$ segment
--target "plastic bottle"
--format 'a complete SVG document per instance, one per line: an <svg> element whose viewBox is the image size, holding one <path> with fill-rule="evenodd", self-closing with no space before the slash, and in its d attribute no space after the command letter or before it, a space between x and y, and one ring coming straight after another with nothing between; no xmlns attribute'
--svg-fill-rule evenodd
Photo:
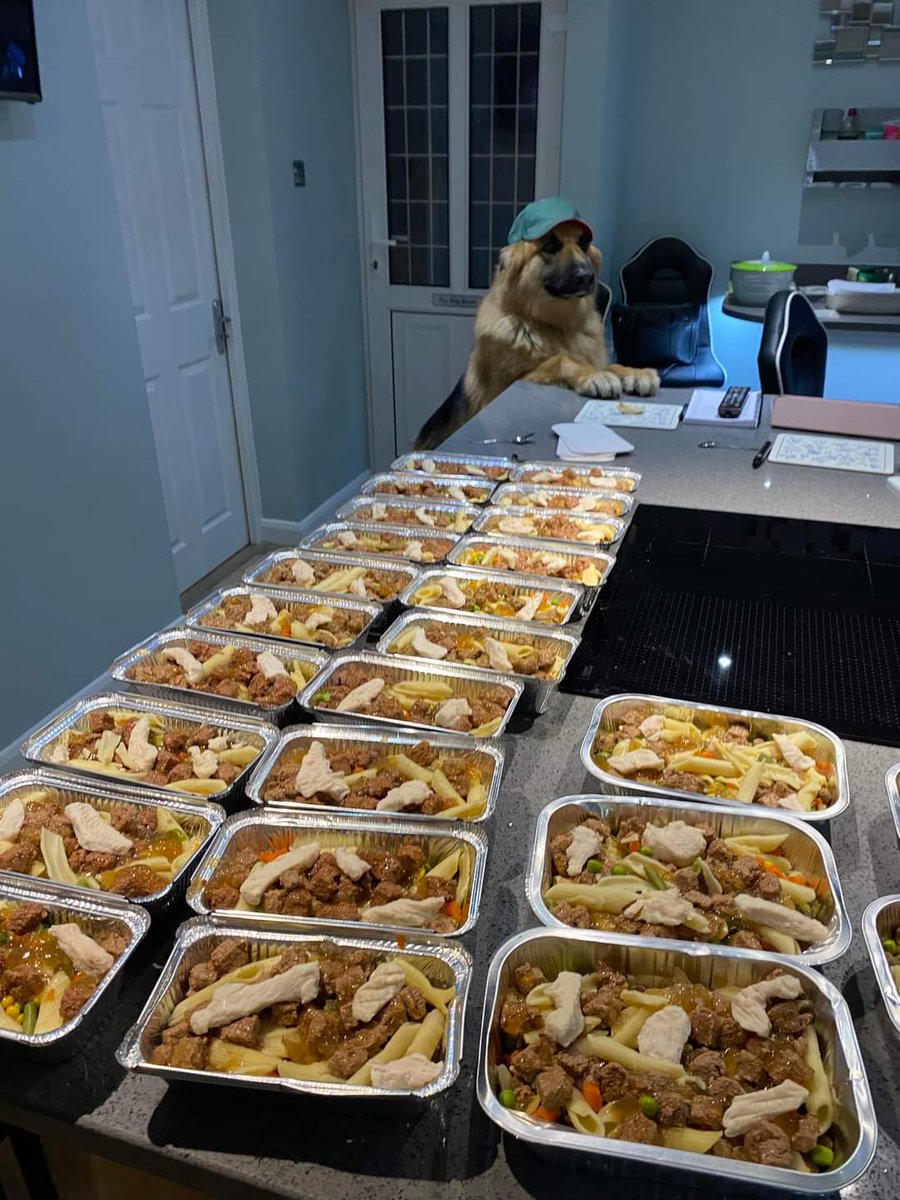
<svg viewBox="0 0 900 1200"><path fill-rule="evenodd" d="M850 108L842 120L840 130L838 135L840 139L858 139L860 135L859 113L857 108Z"/></svg>

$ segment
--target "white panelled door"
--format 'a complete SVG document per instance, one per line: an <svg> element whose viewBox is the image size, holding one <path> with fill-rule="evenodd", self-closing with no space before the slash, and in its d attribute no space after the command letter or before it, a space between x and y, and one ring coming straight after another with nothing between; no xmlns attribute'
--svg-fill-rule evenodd
<svg viewBox="0 0 900 1200"><path fill-rule="evenodd" d="M178 582L182 591L249 542L227 355L221 340L218 349L212 305L220 296L186 0L88 0L90 24L136 323Z"/></svg>
<svg viewBox="0 0 900 1200"><path fill-rule="evenodd" d="M410 445L419 428L450 392L464 369L471 348L474 314L516 212L534 198L558 193L566 0L354 0L358 93L358 120L372 417L373 467L379 467Z"/></svg>

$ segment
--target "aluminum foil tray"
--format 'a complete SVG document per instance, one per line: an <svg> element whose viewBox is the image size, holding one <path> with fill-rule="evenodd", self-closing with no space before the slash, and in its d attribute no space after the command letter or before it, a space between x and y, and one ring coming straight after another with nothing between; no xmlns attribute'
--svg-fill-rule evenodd
<svg viewBox="0 0 900 1200"><path fill-rule="evenodd" d="M561 628L574 618L582 606L584 598L584 588L579 584L547 578L544 586L538 587L535 582L536 577L478 567L447 566L424 570L404 590L400 597L401 603L409 607L419 607L428 611L445 612L451 615L460 615L468 611L454 608L446 603L422 603L415 598L424 585L438 582L445 575L457 580L504 584L518 597L527 600L542 592L551 597L559 597L565 600L567 605L563 620L558 623L535 621L529 623L533 628L552 630ZM519 617L508 618L485 614L495 621L518 623Z"/></svg>
<svg viewBox="0 0 900 1200"><path fill-rule="evenodd" d="M815 758L833 765L838 788L837 799L827 808L816 811L781 810L762 805L746 805L747 811L766 815L787 812L798 819L809 822L828 821L845 810L850 802L849 785L844 747L839 738L823 727L808 721L771 714L712 705L691 704L687 701L634 693L622 693L603 699L597 704L582 744L581 759L587 771L602 782L612 794L628 795L636 793L695 801L714 806L728 804L727 800L692 792L656 786L644 782L632 781L601 768L593 760L592 751L598 732L608 732L614 730L620 717L635 707L646 707L649 713L662 712L667 705L691 709L703 725L707 717L725 717L729 720L742 720L750 723L751 735L758 733L766 738L773 732L809 732L816 740Z"/></svg>
<svg viewBox="0 0 900 1200"><path fill-rule="evenodd" d="M258 745L261 752L277 742L278 730L276 726L253 719L122 692L102 692L72 703L23 742L19 752L29 761L85 776L97 782L101 775L78 767L77 763L52 763L51 756L58 739L68 731L83 732L87 730L90 714L98 709L120 709L143 714L152 714L165 719L169 730L192 729L203 725L212 726L218 734L243 734L252 745ZM225 789L215 794L216 803L226 805L242 796L244 783L258 759L247 765ZM139 779L123 779L114 781L128 787L159 790L156 785L142 783ZM175 790L163 789L164 795L190 800L190 794Z"/></svg>
<svg viewBox="0 0 900 1200"><path fill-rule="evenodd" d="M900 839L900 764L896 764L886 771L885 784L889 803L898 839Z"/></svg>
<svg viewBox="0 0 900 1200"><path fill-rule="evenodd" d="M450 466L464 465L475 468L476 478L479 471L495 470L497 474L492 477L493 482L503 482L510 478L513 470L518 464L511 457L474 455L448 452L408 452L395 459L391 465L391 470L408 472L413 471L429 474L442 474L441 465ZM434 471L422 471L422 462L432 462L435 466Z"/></svg>
<svg viewBox="0 0 900 1200"><path fill-rule="evenodd" d="M390 525L397 524L405 529L414 531L411 537L421 528L440 533L445 529L437 525L431 526L419 522L407 524L401 522L375 521L370 510L374 504L380 503L408 511L413 514L418 510L453 519L454 525L445 527L448 532L458 536L468 529L482 510L474 506L453 501L445 502L419 498L397 497L392 496L379 499L370 495L361 495L353 498L336 511L336 517L341 520Z"/></svg>
<svg viewBox="0 0 900 1200"><path fill-rule="evenodd" d="M121 986L122 974L131 955L150 927L151 916L141 907L109 894L64 888L51 882L0 873L0 900L18 903L37 903L47 908L51 924L75 922L89 936L99 936L112 931L123 933L129 943L75 1017L59 1028L45 1033L28 1035L0 1029L0 1045L4 1052L44 1064L57 1063L75 1056L113 1009Z"/></svg>
<svg viewBox="0 0 900 1200"><path fill-rule="evenodd" d="M256 654L268 652L283 660L298 660L311 665L315 675L328 660L328 654L299 643L292 645L280 639L261 639L237 633L220 633L207 628L179 627L158 633L138 644L117 659L110 668L112 678L145 695L183 701L226 712L241 713L282 724L296 705L296 697L279 706L267 706L251 700L238 699L179 686L139 681L129 677L128 671L145 657L158 655L167 646L184 646L193 641L219 647L231 646L247 649Z"/></svg>
<svg viewBox="0 0 900 1200"><path fill-rule="evenodd" d="M265 928L295 926L300 928L325 924L348 933L389 931L406 936L460 937L470 932L478 918L487 854L487 836L481 831L456 823L437 824L426 821L394 822L392 814L372 812L368 817L350 817L342 810L322 810L316 815L289 813L283 809L262 808L239 813L228 819L210 843L190 882L187 893L188 904L201 916L217 911L234 924ZM460 849L468 856L471 872L467 917L463 925L449 935L397 925L308 917L233 909L210 909L202 894L218 868L237 852L249 848L255 851L268 851L274 840L286 836L294 840L317 841L324 851L341 846L358 849L377 848L388 851L402 842L416 841L425 852L428 861L437 861Z"/></svg>
<svg viewBox="0 0 900 1200"><path fill-rule="evenodd" d="M508 508L513 516L520 507L537 508L547 512L568 511L560 508L546 506L534 502L542 497L548 500L553 496L561 495L571 500L594 499L613 502L618 508L617 512L606 514L600 510L584 513L568 510L573 515L595 516L601 519L607 515L622 519L627 518L636 501L629 493L610 488L545 485L537 485L520 482L512 482L499 486L491 500L491 506ZM521 496L521 501L514 499Z"/></svg>
<svg viewBox="0 0 900 1200"><path fill-rule="evenodd" d="M338 570L360 567L396 574L397 595L389 599L379 600L373 597L372 601L382 604L386 611L392 611L399 601L401 592L414 583L418 576L418 568L403 560L374 555L346 555L342 553L326 551L289 549L275 551L254 562L243 574L243 582L252 587L276 587L282 590L312 591L321 596L342 596L348 599L361 599L352 593L323 591L321 587L304 589L289 583L268 583L265 576L279 563L301 558L311 563L328 563Z"/></svg>
<svg viewBox="0 0 900 1200"><path fill-rule="evenodd" d="M271 773L277 766L283 754L297 744L307 746L315 740L325 743L326 751L341 753L364 747L379 751L385 755L395 752L404 752L423 740L421 733L387 728L342 726L335 724L314 724L285 729L277 743L269 748L260 759L247 785L247 797L254 803L283 811L319 814L336 813L379 819L379 815L368 809L326 806L295 800L272 801L264 798L265 785ZM483 812L478 816L465 821L453 821L453 826L484 823L492 816L499 792L505 761L503 749L486 741L475 741L459 734L442 734L429 732L426 740L436 749L460 753L470 759L474 758L484 764L487 795ZM445 820L439 813L432 816L414 811L406 812L391 813L391 821L432 823Z"/></svg>
<svg viewBox="0 0 900 1200"><path fill-rule="evenodd" d="M417 542L422 544L425 553L434 553L434 558L427 565L443 561L449 552L442 547L445 542L451 547L459 540L459 535L448 531L435 532L429 531L412 531L411 527L356 521L332 521L316 528L301 541L300 548L304 550L322 547L324 543L335 541L340 533L347 531L359 535L373 535L389 533L403 539L406 543ZM379 557L386 565L398 561L419 563L418 559L413 560L400 553L381 552L377 555L372 551L370 557ZM346 551L348 555L359 556L360 550L351 548ZM338 547L324 552L338 554L343 553ZM363 548L364 555L370 553Z"/></svg>
<svg viewBox="0 0 900 1200"><path fill-rule="evenodd" d="M207 844L225 819L225 810L218 804L203 800L179 799L177 792L146 788L139 790L110 783L81 781L66 773L39 769L26 769L0 778L0 815L13 798L38 789L51 792L61 803L84 802L102 812L110 811L113 806L122 804L134 808L147 809L162 805L179 814L191 835L201 837L197 850L164 889L152 895L125 902L139 905L154 917L163 913L184 896L192 870ZM56 888L68 895L110 897L115 901L123 899L116 894L62 883L53 883ZM41 877L34 882L45 882Z"/></svg>
<svg viewBox="0 0 900 1200"><path fill-rule="evenodd" d="M307 932L244 929L216 917L196 918L183 923L177 932L173 949L143 1010L117 1052L116 1058L123 1067L172 1080L222 1084L240 1088L375 1102L380 1110L394 1103L412 1099L428 1101L446 1090L457 1079L462 1052L464 1017L473 961L462 945L412 936L400 950L393 940L327 934L325 929ZM354 1085L222 1073L152 1064L150 1060L155 1038L166 1024L170 1013L186 993L190 968L207 959L214 946L225 940L250 940L251 961L266 960L296 945L327 952L332 948L369 950L382 958L408 957L438 987L456 986L456 997L449 1007L444 1052L445 1070L430 1084L414 1092L392 1091Z"/></svg>
<svg viewBox="0 0 900 1200"><path fill-rule="evenodd" d="M488 528L495 518L540 518L552 515L557 510L549 510L541 508L516 508L514 512L508 508L490 507L482 510L472 527L472 531L492 539L503 541L509 536L501 531ZM574 539L556 538L539 532L534 535L516 535L535 540L549 541L553 544L564 548L581 547L592 549L602 546L612 546L620 540L625 530L625 523L618 518L597 514L596 524L609 525L613 534L607 541L589 542L580 542ZM588 521L593 514L569 514L575 519Z"/></svg>
<svg viewBox="0 0 900 1200"><path fill-rule="evenodd" d="M482 1109L502 1130L541 1149L574 1152L644 1164L651 1167L740 1180L752 1186L789 1189L794 1195L833 1195L860 1177L872 1162L877 1136L877 1120L850 1012L840 992L817 971L801 966L796 960L776 955L749 955L729 948L637 939L613 942L600 932L532 930L512 937L497 952L489 968L483 1017L477 1090ZM832 1170L810 1173L633 1142L593 1136L524 1116L500 1105L495 1088L496 1066L501 1056L500 1009L515 968L526 962L542 968L551 980L562 969L588 973L602 963L648 986L669 983L676 971L683 971L690 981L710 987L745 986L763 979L775 965L799 978L815 1012L815 1028L824 1047L823 1059L836 1096L834 1137L842 1162Z"/></svg>
<svg viewBox="0 0 900 1200"><path fill-rule="evenodd" d="M678 820L712 827L719 838L747 835L753 833L783 835L788 858L803 875L824 888L828 908L819 918L828 927L829 937L822 943L805 947L797 960L810 966L832 961L845 953L850 945L852 932L833 853L825 839L809 825L777 810L766 809L767 816L757 815L760 805L750 814L743 808L731 806L710 809L708 805L646 797L622 798L581 794L560 798L545 806L538 818L527 886L527 898L538 920L548 927L562 929L572 928L553 915L543 899L554 873L549 847L552 838L591 817L606 821L614 831L627 818L636 817L659 825ZM601 936L614 942L629 942L635 939L603 930ZM758 954L753 950L741 950L745 954ZM706 943L690 941L690 945Z"/></svg>
<svg viewBox="0 0 900 1200"><path fill-rule="evenodd" d="M364 713L338 712L313 704L313 697L320 688L327 686L328 681L339 668L355 662L377 668L377 674L389 682L408 680L455 680L455 693L472 700L489 687L499 687L507 690L512 698L496 732L491 737L501 737L522 695L523 685L520 680L511 681L494 673L452 664L424 663L420 660L396 660L378 653L358 651L336 655L312 684L305 689L300 698L301 706L314 714L317 720L354 724L378 725L441 732L435 726L415 721L369 716ZM477 744L482 739L472 739L470 734L459 734Z"/></svg>
<svg viewBox="0 0 900 1200"><path fill-rule="evenodd" d="M540 714L546 710L552 696L565 676L568 663L581 641L580 636L527 622L519 622L466 613L457 613L452 617L422 609L413 609L400 616L381 637L376 646L377 652L396 658L402 657L409 661L419 663L427 660L413 654L403 653L394 654L388 649L396 639L409 628L437 624L451 630L480 631L498 638L518 634L529 636L539 648L551 647L564 658L559 672L553 679L538 679L524 674L490 671L498 680L511 682L520 681L523 686L522 703L523 710ZM466 666L460 663L447 663L469 671L486 669Z"/></svg>
<svg viewBox="0 0 900 1200"><path fill-rule="evenodd" d="M484 554L502 547L530 552L545 552L561 555L573 562L578 558L586 558L595 565L600 576L599 584L591 585L554 576L516 572L503 572L519 579L529 579L532 583L553 586L557 584L575 584L583 589L583 599L580 612L582 616L591 611L600 591L606 584L609 574L615 563L614 554L586 546L574 549L570 543L539 539L468 534L453 547L447 557L448 563L461 566L473 566L477 571L482 569L480 565L466 563L466 556L471 553Z"/></svg>
<svg viewBox="0 0 900 1200"><path fill-rule="evenodd" d="M900 924L900 895L890 895L872 901L863 912L862 927L868 952L887 1016L898 1036L900 1036L900 989L892 974L882 944L882 938L894 937L894 932Z"/></svg>
<svg viewBox="0 0 900 1200"><path fill-rule="evenodd" d="M616 490L635 491L638 487L642 477L639 472L624 468L605 467L596 467L584 463L557 461L533 461L516 464L511 475L511 480L515 482L528 482L528 477L536 472L547 471L561 472L568 469L588 479L593 469L601 469L603 480L608 480L609 485ZM562 480L558 484L550 483L541 486L579 486L577 483ZM605 485L597 485L597 490L602 490ZM595 485L585 484L584 486L592 487ZM621 481L621 488L616 481Z"/></svg>
<svg viewBox="0 0 900 1200"><path fill-rule="evenodd" d="M455 475L426 475L426 473L413 471L393 471L376 474L366 481L360 489L361 494L385 500L396 498L404 493L396 493L385 489L392 485L415 484L421 485L426 480L436 485L442 494L435 497L423 497L418 493L410 493L411 497L420 498L422 502L427 504L432 500L479 505L488 503L496 487L493 481L475 476ZM449 488L462 488L468 487L479 489L479 494L461 501L449 494Z"/></svg>
<svg viewBox="0 0 900 1200"><path fill-rule="evenodd" d="M205 629L218 627L201 624L201 618L213 612L222 602L231 597L258 594L267 596L275 606L286 610L293 616L297 614L299 608L309 606L327 606L335 609L362 614L366 619L359 633L351 641L340 647L330 648L319 642L308 642L289 637L281 637L261 629L257 637L290 646L301 646L308 645L319 650L346 649L365 644L371 626L382 614L382 606L376 602L330 596L325 596L320 592L295 589L281 589L264 586L250 587L241 585L217 590L189 610L186 616L186 624L193 629ZM221 629L229 635L234 631Z"/></svg>

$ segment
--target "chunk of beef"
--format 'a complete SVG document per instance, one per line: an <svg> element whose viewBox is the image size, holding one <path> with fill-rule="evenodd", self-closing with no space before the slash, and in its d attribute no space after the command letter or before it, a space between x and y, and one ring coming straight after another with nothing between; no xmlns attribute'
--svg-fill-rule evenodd
<svg viewBox="0 0 900 1200"><path fill-rule="evenodd" d="M329 1058L341 1044L343 1032L338 1016L334 1011L309 1010L304 1019L306 1023L306 1037L311 1049L318 1054L320 1058Z"/></svg>
<svg viewBox="0 0 900 1200"><path fill-rule="evenodd" d="M437 757L437 752L428 742L423 740L417 743L413 747L405 749L406 755L419 765L425 767L430 767L435 761Z"/></svg>
<svg viewBox="0 0 900 1200"><path fill-rule="evenodd" d="M321 854L309 873L307 886L312 895L319 901L326 902L332 899L336 892L338 881L341 876L340 870L332 853L326 851Z"/></svg>
<svg viewBox="0 0 900 1200"><path fill-rule="evenodd" d="M350 1043L338 1047L328 1059L328 1070L334 1075L341 1079L347 1079L358 1071L368 1060L368 1052L361 1044Z"/></svg>
<svg viewBox="0 0 900 1200"><path fill-rule="evenodd" d="M586 1075L592 1060L584 1055L577 1053L561 1052L556 1055L556 1060L572 1079L578 1081Z"/></svg>
<svg viewBox="0 0 900 1200"><path fill-rule="evenodd" d="M735 1075L738 1080L749 1083L753 1088L762 1086L766 1078L766 1070L761 1060L747 1050L739 1050L736 1058Z"/></svg>
<svg viewBox="0 0 900 1200"><path fill-rule="evenodd" d="M722 1048L741 1048L747 1043L748 1033L730 1015L722 1016L719 1034L719 1043Z"/></svg>
<svg viewBox="0 0 900 1200"><path fill-rule="evenodd" d="M729 1101L744 1091L738 1081L727 1076L718 1076L710 1080L707 1087L707 1095L713 1098Z"/></svg>
<svg viewBox="0 0 900 1200"><path fill-rule="evenodd" d="M531 1014L525 1001L516 990L508 989L501 1008L500 1025L504 1033L514 1038L519 1038L527 1030L531 1028L532 1022Z"/></svg>
<svg viewBox="0 0 900 1200"><path fill-rule="evenodd" d="M691 1109L690 1101L683 1095L673 1088L666 1088L655 1094L659 1108L655 1119L659 1125L665 1127L682 1127L687 1124Z"/></svg>
<svg viewBox="0 0 900 1200"><path fill-rule="evenodd" d="M271 1006L270 1011L273 1021L277 1026L285 1028L296 1026L299 1018L299 1007L297 1003L286 1001L276 1003Z"/></svg>
<svg viewBox="0 0 900 1200"><path fill-rule="evenodd" d="M121 856L108 852L90 852L78 847L69 856L69 865L76 874L88 874L97 875L103 872L111 870L118 865ZM162 886L161 879L158 883L158 887Z"/></svg>
<svg viewBox="0 0 900 1200"><path fill-rule="evenodd" d="M716 1130L722 1128L722 1119L727 1103L724 1099L717 1099L707 1095L694 1097L690 1105L689 1124L694 1127L707 1130Z"/></svg>
<svg viewBox="0 0 900 1200"><path fill-rule="evenodd" d="M744 1136L743 1145L751 1161L767 1166L791 1167L793 1159L789 1136L777 1125L770 1121L763 1120L756 1123Z"/></svg>
<svg viewBox="0 0 900 1200"><path fill-rule="evenodd" d="M339 903L321 904L314 902L314 915L322 920L347 921L358 921L360 916L358 907L352 904ZM289 897L287 897L283 911L288 912L288 903Z"/></svg>
<svg viewBox="0 0 900 1200"><path fill-rule="evenodd" d="M527 996L533 989L546 981L546 977L541 969L526 962L515 968L513 974L516 986L523 996Z"/></svg>
<svg viewBox="0 0 900 1200"><path fill-rule="evenodd" d="M754 932L749 930L740 930L729 939L730 946L754 950L762 950L763 946L762 942L758 935Z"/></svg>
<svg viewBox="0 0 900 1200"><path fill-rule="evenodd" d="M249 944L245 939L223 941L218 944L211 953L210 960L220 976L235 970L249 962Z"/></svg>
<svg viewBox="0 0 900 1200"><path fill-rule="evenodd" d="M630 1092L630 1079L628 1073L621 1065L614 1063L603 1063L595 1060L590 1063L587 1074L588 1078L597 1083L600 1088L604 1101L609 1102L620 1099Z"/></svg>
<svg viewBox="0 0 900 1200"><path fill-rule="evenodd" d="M164 1043L175 1041L182 1037L191 1036L191 1030L187 1018L184 1018L172 1026L170 1026L162 1031L162 1039Z"/></svg>
<svg viewBox="0 0 900 1200"><path fill-rule="evenodd" d="M93 982L88 980L81 980L70 985L63 994L60 1000L60 1014L63 1022L69 1022L82 1008L94 991L95 986Z"/></svg>
<svg viewBox="0 0 900 1200"><path fill-rule="evenodd" d="M366 982L367 972L361 966L354 966L342 971L335 979L333 985L334 992L338 1000L342 1003L351 1000L360 987Z"/></svg>
<svg viewBox="0 0 900 1200"><path fill-rule="evenodd" d="M111 810L110 815L110 820L113 827L130 838L152 837L157 831L157 822L155 810L151 808L140 808L125 804L115 804Z"/></svg>
<svg viewBox="0 0 900 1200"><path fill-rule="evenodd" d="M552 1111L557 1111L563 1108L571 1098L573 1087L571 1078L557 1063L540 1073L536 1077L535 1086L542 1105Z"/></svg>
<svg viewBox="0 0 900 1200"><path fill-rule="evenodd" d="M42 991L46 984L45 976L37 967L26 964L6 969L2 978L3 994L11 995L14 1001L21 1006L33 999Z"/></svg>
<svg viewBox="0 0 900 1200"><path fill-rule="evenodd" d="M796 1129L791 1137L791 1143L792 1149L800 1153L807 1153L815 1147L819 1138L819 1119L809 1113L799 1117Z"/></svg>
<svg viewBox="0 0 900 1200"><path fill-rule="evenodd" d="M94 710L89 715L89 728L91 733L98 734L114 728L114 720L112 716L108 711L102 710Z"/></svg>
<svg viewBox="0 0 900 1200"><path fill-rule="evenodd" d="M712 1009L701 1005L696 1008L690 1013L691 1031L691 1041L697 1045L714 1049L719 1045L722 1017Z"/></svg>
<svg viewBox="0 0 900 1200"><path fill-rule="evenodd" d="M708 1082L715 1077L725 1074L725 1066L722 1054L714 1050L704 1049L691 1054L687 1061L688 1069L690 1073L698 1076Z"/></svg>
<svg viewBox="0 0 900 1200"><path fill-rule="evenodd" d="M181 730L173 730L164 733L162 741L165 749L177 754L184 752L187 745L189 735L187 731Z"/></svg>
<svg viewBox="0 0 900 1200"><path fill-rule="evenodd" d="M40 904L24 903L18 905L7 914L7 930L14 935L22 935L34 931L48 916L47 910Z"/></svg>
<svg viewBox="0 0 900 1200"><path fill-rule="evenodd" d="M251 1015L239 1019L221 1028L219 1034L222 1039L231 1043L251 1048L258 1046L260 1031L260 1015Z"/></svg>
<svg viewBox="0 0 900 1200"><path fill-rule="evenodd" d="M771 1081L777 1084L789 1079L804 1085L810 1080L811 1070L807 1064L804 1052L799 1045L786 1042L779 1045L764 1058L765 1068Z"/></svg>
<svg viewBox="0 0 900 1200"><path fill-rule="evenodd" d="M407 877L410 877L424 865L426 856L425 852L419 844L411 840L406 840L397 848L396 855L398 860Z"/></svg>
<svg viewBox="0 0 900 1200"><path fill-rule="evenodd" d="M187 745L196 745L201 747L205 747L211 739L217 736L217 730L208 724L204 723L194 730L190 731L188 736Z"/></svg>
<svg viewBox="0 0 900 1200"><path fill-rule="evenodd" d="M581 997L581 1007L584 1015L598 1017L602 1025L611 1028L620 1015L623 1006L619 994L620 989L613 985L606 985L591 993L583 993Z"/></svg>
<svg viewBox="0 0 900 1200"><path fill-rule="evenodd" d="M670 877L670 881L679 891L683 895L697 890L698 878L691 867L684 867L674 872Z"/></svg>
<svg viewBox="0 0 900 1200"><path fill-rule="evenodd" d="M135 898L152 894L160 889L161 884L159 875L148 866L141 864L135 864L121 868L116 874L109 891L129 898Z"/></svg>
<svg viewBox="0 0 900 1200"><path fill-rule="evenodd" d="M513 1053L510 1057L509 1066L512 1073L528 1083L532 1083L540 1072L554 1064L553 1046L543 1038L537 1042Z"/></svg>
<svg viewBox="0 0 900 1200"><path fill-rule="evenodd" d="M218 884L213 881L207 887L204 893L204 899L208 907L213 910L236 907L240 899L240 894L238 888L225 884Z"/></svg>
<svg viewBox="0 0 900 1200"><path fill-rule="evenodd" d="M578 928L589 928L591 924L591 914L584 906L564 901L559 903L551 910L554 917L566 924Z"/></svg>
<svg viewBox="0 0 900 1200"><path fill-rule="evenodd" d="M189 988L191 992L199 991L215 983L218 978L218 973L212 963L207 961L196 964L189 972Z"/></svg>
<svg viewBox="0 0 900 1200"><path fill-rule="evenodd" d="M111 930L96 939L99 945L105 950L116 958L123 954L128 947L129 941L127 935L117 930Z"/></svg>
<svg viewBox="0 0 900 1200"><path fill-rule="evenodd" d="M616 1127L613 1135L616 1139L648 1144L654 1143L658 1132L657 1125L651 1120L640 1112L636 1112Z"/></svg>
<svg viewBox="0 0 900 1200"><path fill-rule="evenodd" d="M314 902L307 888L297 888L289 891L282 890L280 911L288 915L309 916L313 911ZM354 918L359 915L354 908Z"/></svg>
<svg viewBox="0 0 900 1200"><path fill-rule="evenodd" d="M440 896L446 901L455 899L457 887L457 883L455 879L445 879L433 876L426 876L424 880L427 897Z"/></svg>
<svg viewBox="0 0 900 1200"><path fill-rule="evenodd" d="M27 874L35 861L38 853L36 844L28 841L19 841L0 854L0 870Z"/></svg>
<svg viewBox="0 0 900 1200"><path fill-rule="evenodd" d="M377 884L371 893L370 902L371 906L379 906L384 905L400 898L406 895L406 889L395 883L384 881Z"/></svg>
<svg viewBox="0 0 900 1200"><path fill-rule="evenodd" d="M398 997L404 1003L409 1021L422 1021L427 1013L427 1002L425 997L418 987L411 985L407 985L398 993Z"/></svg>
<svg viewBox="0 0 900 1200"><path fill-rule="evenodd" d="M795 1000L776 1003L768 1009L768 1014L775 1032L796 1035L802 1033L813 1020L813 1013L801 1011L800 1002Z"/></svg>
<svg viewBox="0 0 900 1200"><path fill-rule="evenodd" d="M201 1070L206 1067L208 1056L208 1039L204 1037L185 1037L171 1044L172 1050L170 1062L173 1067L177 1067Z"/></svg>

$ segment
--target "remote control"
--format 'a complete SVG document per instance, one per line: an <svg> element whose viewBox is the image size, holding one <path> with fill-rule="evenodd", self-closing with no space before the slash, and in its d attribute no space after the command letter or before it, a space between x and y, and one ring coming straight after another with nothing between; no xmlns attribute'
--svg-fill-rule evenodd
<svg viewBox="0 0 900 1200"><path fill-rule="evenodd" d="M736 418L740 416L750 392L750 387L733 386L728 388L717 410L719 418Z"/></svg>

